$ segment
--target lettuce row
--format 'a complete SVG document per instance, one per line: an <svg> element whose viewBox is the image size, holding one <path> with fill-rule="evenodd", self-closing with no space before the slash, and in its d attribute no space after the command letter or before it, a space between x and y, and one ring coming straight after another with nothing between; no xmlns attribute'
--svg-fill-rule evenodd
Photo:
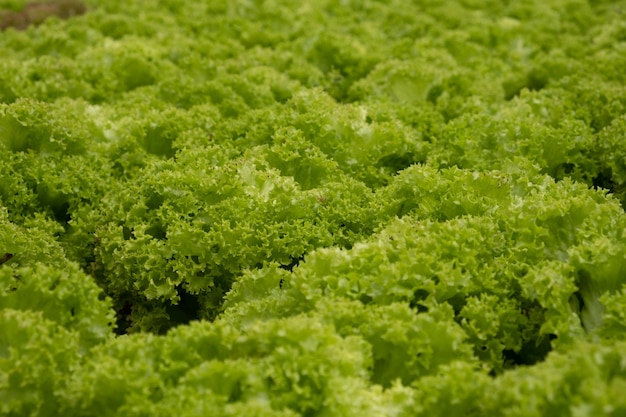
<svg viewBox="0 0 626 417"><path fill-rule="evenodd" d="M422 315L444 304L454 309L453 319L465 332L466 341L472 344L475 355L494 373L522 363L535 363L554 347L567 346L602 326L601 294L617 292L623 284L624 253L622 247L623 218L620 207L604 195L569 181L555 182L547 177L520 174L508 175L498 172L472 172L455 169L441 171L415 166L403 171L386 190L395 197L380 200L395 202L386 209L400 212L401 218L393 221L370 239L358 243L348 250L337 248L319 249L305 257L305 261L289 275L275 268L247 273L236 282L227 297L225 315L236 323L319 310L319 303L334 299L355 301L367 306L402 303ZM282 290L276 290L276 282L282 282Z"/></svg>
<svg viewBox="0 0 626 417"><path fill-rule="evenodd" d="M9 401L3 403L3 413L45 415L52 409L71 415L169 415L175 411L181 415L195 416L210 413L229 415L247 412L257 415L278 415L293 416L314 413L322 415L448 415L452 413L474 415L493 413L515 416L542 415L547 411L567 416L583 411L610 415L623 412L625 406L619 394L625 379L623 341L608 345L581 341L565 353L551 352L543 362L532 367L521 367L493 379L454 351L424 351L422 355L436 359L436 371L424 375L409 387L397 381L384 390L378 385L369 385L368 375L377 362L363 336L340 336L353 326L346 318L357 316L362 308L347 305L337 319L349 326L342 330L314 317L299 316L256 323L237 329L226 323L199 322L177 328L166 336L134 335L116 339L92 350L83 361L77 362L73 353L76 345L71 335L33 313L2 310L3 331L15 331L22 325L21 338L9 341L14 348L2 367L10 372L13 392L4 391ZM397 318L415 316L397 305L386 307L375 316L389 318L397 325L380 330L378 344L385 346L398 345L407 337ZM422 341L421 347L442 347L449 343L439 331L444 323L437 324L437 318L423 315L415 329L420 336L430 335L430 341ZM368 322L359 321L362 331L368 328Z"/></svg>
<svg viewBox="0 0 626 417"><path fill-rule="evenodd" d="M63 21L53 18L19 32L10 27L0 35L0 389L2 415L362 415L620 415L624 413L624 213L623 145L625 101L623 3L565 0L517 3L490 1L354 1L162 2L89 2L88 13ZM22 10L26 1L0 1L1 9Z"/></svg>

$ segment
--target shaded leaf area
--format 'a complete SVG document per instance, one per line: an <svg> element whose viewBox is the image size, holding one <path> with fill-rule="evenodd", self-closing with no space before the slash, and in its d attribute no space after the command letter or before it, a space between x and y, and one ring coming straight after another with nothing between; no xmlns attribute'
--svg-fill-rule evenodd
<svg viewBox="0 0 626 417"><path fill-rule="evenodd" d="M4 255L0 257L0 265L10 260L13 256L13 254L9 253L5 253Z"/></svg>

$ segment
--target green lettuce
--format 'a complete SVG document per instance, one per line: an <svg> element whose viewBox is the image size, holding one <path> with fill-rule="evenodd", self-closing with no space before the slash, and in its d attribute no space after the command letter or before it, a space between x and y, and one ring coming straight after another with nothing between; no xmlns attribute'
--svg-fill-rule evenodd
<svg viewBox="0 0 626 417"><path fill-rule="evenodd" d="M512 2L489 0L356 1L230 0L88 1L73 13L75 1L0 0L0 416L165 416L244 415L269 416L541 416L624 415L626 298L625 131L626 98L624 1L551 0Z"/></svg>

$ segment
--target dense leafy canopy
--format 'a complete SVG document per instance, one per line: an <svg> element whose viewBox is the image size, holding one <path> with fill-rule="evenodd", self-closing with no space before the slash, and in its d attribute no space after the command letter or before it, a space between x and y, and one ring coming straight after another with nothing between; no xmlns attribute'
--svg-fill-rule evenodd
<svg viewBox="0 0 626 417"><path fill-rule="evenodd" d="M625 1L549 0L516 2L489 0L333 0L71 1L32 5L23 0L0 0L0 411L6 416L489 416L617 416L626 414L626 109L626 5Z"/></svg>

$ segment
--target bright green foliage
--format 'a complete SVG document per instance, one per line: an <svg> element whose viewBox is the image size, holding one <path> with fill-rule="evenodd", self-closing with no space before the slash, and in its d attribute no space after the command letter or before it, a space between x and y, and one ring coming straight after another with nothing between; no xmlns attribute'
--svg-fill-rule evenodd
<svg viewBox="0 0 626 417"><path fill-rule="evenodd" d="M41 265L34 268L1 268L0 273L0 280L2 287L0 294L0 307L15 310L29 310L41 312L44 318L55 322L62 326L76 331L80 334L82 347L85 349L109 339L113 317L110 302L104 300L100 290L89 277L70 264L65 271Z"/></svg>
<svg viewBox="0 0 626 417"><path fill-rule="evenodd" d="M350 405L343 403L342 396L370 396L378 402L382 402L380 389L370 390L365 383L366 372L371 366L371 357L367 344L358 337L342 337L334 332L333 327L313 319L301 317L257 323L238 330L227 324L196 323L173 330L160 339L149 335L133 335L93 350L87 362L72 375L63 394L72 413L87 415L168 415L174 410L183 415L232 415L249 409L253 413L268 415L273 412L287 416L303 413L317 413L335 415L339 410L353 416L363 412L375 415L371 409L375 403L357 401ZM124 373L117 372L121 368L126 368Z"/></svg>
<svg viewBox="0 0 626 417"><path fill-rule="evenodd" d="M3 308L0 312L0 399L0 414L9 416L32 415L47 415L52 410L60 410L60 403L55 395L58 389L64 385L67 377L72 371L79 358L77 333L67 329L46 318L39 312L14 310L9 308Z"/></svg>
<svg viewBox="0 0 626 417"><path fill-rule="evenodd" d="M503 376L499 382L489 390L485 390L482 415L530 416L555 415L560 416L583 415L620 415L626 411L626 403L619 393L624 389L626 381L626 370L623 343L617 343L611 346L605 346L582 342L566 353L552 353L545 362L534 367L517 369Z"/></svg>
<svg viewBox="0 0 626 417"><path fill-rule="evenodd" d="M626 234L626 30L624 1L551 0L512 1L482 0L320 0L88 1L86 14L33 22L22 30L8 21L27 6L27 0L0 0L0 311L0 416L17 416L492 416L619 416L626 413Z"/></svg>
<svg viewBox="0 0 626 417"><path fill-rule="evenodd" d="M583 336L583 327L590 331L601 325L602 313L598 297L605 292L618 290L624 282L623 263L625 258L621 246L623 226L604 231L601 239L595 241L589 237L614 219L623 219L620 208L608 202L602 194L591 192L568 181L531 183L526 176L466 172L455 169L438 173L433 170L413 167L404 171L387 190L397 194L382 201L395 201L394 210L407 216L393 222L367 242L358 243L349 251L337 248L321 249L307 256L304 263L289 277L277 273L245 276L234 286L233 297L258 292L261 284L267 281L268 298L263 306L249 310L245 303L242 311L236 303L226 303L239 320L248 320L262 309L264 316L275 307L283 314L295 311L319 310L321 300L340 298L358 301L366 305L386 305L401 302L431 316L442 302L454 309L456 322L462 327L476 355L492 370L499 371L517 363L533 363L545 355L550 348L550 338L564 344ZM287 282L283 291L273 291L271 285L282 278ZM410 207L400 197L406 195L410 202L422 202L422 206ZM437 178L440 188L430 183L429 178ZM253 304L259 295L250 295ZM447 184L443 181L449 174L451 181ZM435 215L438 222L428 220Z"/></svg>

